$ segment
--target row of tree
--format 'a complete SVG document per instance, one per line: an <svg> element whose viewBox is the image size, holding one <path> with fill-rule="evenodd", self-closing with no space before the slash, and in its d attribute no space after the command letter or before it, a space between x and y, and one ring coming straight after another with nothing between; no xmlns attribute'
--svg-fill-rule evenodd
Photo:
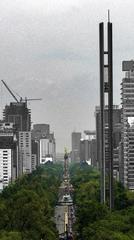
<svg viewBox="0 0 134 240"><path fill-rule="evenodd" d="M31 174L25 175L12 184L11 184L6 188L3 191L0 195L0 239L3 240L50 240L54 240L58 239L58 234L55 227L53 219L54 213L54 207L56 203L58 196L58 188L60 184L61 179L62 169L61 165L54 164L56 165L50 164L52 165L45 165L39 168Z"/></svg>
<svg viewBox="0 0 134 240"><path fill-rule="evenodd" d="M120 183L114 183L115 195L115 209L111 212L106 205L100 204L100 190L99 181L100 177L98 172L91 167L86 165L73 165L70 169L71 180L74 187L74 201L76 208L76 222L74 227L75 235L75 239L78 240L130 240L134 239L134 192L130 192L123 188Z"/></svg>

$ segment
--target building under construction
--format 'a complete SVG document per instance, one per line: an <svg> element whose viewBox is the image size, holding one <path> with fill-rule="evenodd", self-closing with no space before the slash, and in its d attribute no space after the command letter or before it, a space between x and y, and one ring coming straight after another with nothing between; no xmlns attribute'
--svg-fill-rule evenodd
<svg viewBox="0 0 134 240"><path fill-rule="evenodd" d="M11 102L10 105L6 105L4 110L3 113L3 118L5 122L11 122L15 124L16 126L17 131L30 131L31 129L31 113L30 109L27 108L27 106L26 102Z"/></svg>

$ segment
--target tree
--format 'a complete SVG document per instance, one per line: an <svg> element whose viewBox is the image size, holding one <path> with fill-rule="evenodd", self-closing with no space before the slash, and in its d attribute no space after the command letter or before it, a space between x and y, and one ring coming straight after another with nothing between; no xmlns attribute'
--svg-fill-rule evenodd
<svg viewBox="0 0 134 240"><path fill-rule="evenodd" d="M37 170L30 174L24 175L18 179L12 184L5 188L0 195L0 233L1 239L12 239L12 236L16 236L13 238L16 240L22 239L23 240L34 240L45 239L54 240L58 239L58 234L54 223L52 219L54 212L54 207L58 197L58 188L61 182L61 177L62 169L61 165L56 165L44 165L43 167L39 167Z"/></svg>

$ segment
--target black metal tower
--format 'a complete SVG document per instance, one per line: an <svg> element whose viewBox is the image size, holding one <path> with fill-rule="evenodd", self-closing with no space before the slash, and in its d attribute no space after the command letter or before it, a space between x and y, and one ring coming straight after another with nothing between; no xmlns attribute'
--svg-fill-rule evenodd
<svg viewBox="0 0 134 240"><path fill-rule="evenodd" d="M101 132L101 139L100 143L101 153L101 203L105 203L107 199L110 208L111 210L114 206L113 187L113 78L112 47L112 23L108 20L107 27L107 51L104 51L104 23L100 23L99 26L99 37L100 59L100 104ZM106 189L106 169L105 162L106 164L105 147L105 115L104 117L105 103L106 95L107 93L108 117L108 156L108 179L108 189ZM106 195L106 190L108 193L108 198Z"/></svg>

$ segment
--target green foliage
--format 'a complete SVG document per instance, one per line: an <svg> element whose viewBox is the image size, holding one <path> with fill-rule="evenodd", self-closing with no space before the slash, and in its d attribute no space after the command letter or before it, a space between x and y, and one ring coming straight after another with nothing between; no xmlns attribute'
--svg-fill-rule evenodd
<svg viewBox="0 0 134 240"><path fill-rule="evenodd" d="M130 206L134 206L134 192L130 191L127 191L126 196L127 194L127 205Z"/></svg>
<svg viewBox="0 0 134 240"><path fill-rule="evenodd" d="M120 210L127 207L129 205L128 200L127 191L128 193L127 189L124 188L121 183L117 182L115 182L114 185L114 201L115 209Z"/></svg>
<svg viewBox="0 0 134 240"><path fill-rule="evenodd" d="M20 240L37 240L41 239L48 240L54 240L58 239L58 237L55 225L52 220L54 209L55 204L58 198L58 188L60 184L61 180L62 169L61 165L58 165L45 165L39 168L31 174L22 176L21 178L17 179L15 183L11 184L6 188L3 191L0 195L0 239L13 240L11 239Z"/></svg>
<svg viewBox="0 0 134 240"><path fill-rule="evenodd" d="M0 233L0 239L3 240L22 240L21 234L18 232L4 232L6 231Z"/></svg>
<svg viewBox="0 0 134 240"><path fill-rule="evenodd" d="M75 237L76 240L130 240L134 239L134 192L130 192L126 189L119 183L115 182L114 185L115 209L111 212L107 206L100 204L100 200L99 197L100 193L99 178L99 174L96 170L91 167L86 165L82 166L76 165L72 165L70 169L71 180L74 187L74 199L76 207L76 222L74 228L75 232L77 233Z"/></svg>

